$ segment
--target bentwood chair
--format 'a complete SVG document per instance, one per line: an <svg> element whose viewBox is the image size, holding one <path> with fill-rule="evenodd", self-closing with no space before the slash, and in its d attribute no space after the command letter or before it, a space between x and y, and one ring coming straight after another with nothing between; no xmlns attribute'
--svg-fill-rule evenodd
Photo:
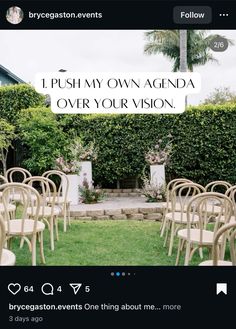
<svg viewBox="0 0 236 329"><path fill-rule="evenodd" d="M213 259L211 260L207 260L200 263L199 266L236 266L236 248L235 244L236 230L236 222L234 223L229 223L224 225L216 232L213 243ZM229 240L229 244L230 254L231 261L218 259L220 258L219 251L219 240L224 238L224 234L225 235L227 236Z"/></svg>
<svg viewBox="0 0 236 329"><path fill-rule="evenodd" d="M191 182L186 182L175 186L171 193L171 211L166 214L166 218L169 224L166 231L165 246L168 239L169 231L170 233L170 238L168 256L172 255L173 244L174 242L174 237L179 229L187 225L187 216L186 212L190 198L198 194L205 192L205 188L199 184ZM198 220L197 215L194 220L197 222Z"/></svg>
<svg viewBox="0 0 236 329"><path fill-rule="evenodd" d="M13 203L12 205L11 199L8 205L8 210L11 216L14 216L14 213L16 209L16 207ZM2 201L2 191L0 191L0 214L4 212L4 209ZM2 184L6 184L8 182L6 178L7 177L5 177L1 175L0 176L0 180L1 184L0 187Z"/></svg>
<svg viewBox="0 0 236 329"><path fill-rule="evenodd" d="M13 168L9 168L6 172L6 178L8 182L22 182L27 178L32 176L30 172L27 170L23 168L19 167L11 167Z"/></svg>
<svg viewBox="0 0 236 329"><path fill-rule="evenodd" d="M219 180L220 181L214 181L209 183L205 186L206 192L215 192L225 194L225 193L232 185L229 183L228 182Z"/></svg>
<svg viewBox="0 0 236 329"><path fill-rule="evenodd" d="M23 168L19 167L11 167L13 168L9 168L6 172L6 176L7 182L12 183L14 182L21 183L27 178L32 176L30 172L27 170ZM21 196L17 194L16 191L12 190L11 200L17 202L21 203L20 197Z"/></svg>
<svg viewBox="0 0 236 329"><path fill-rule="evenodd" d="M64 232L66 232L68 223L70 226L70 201L68 200L69 180L66 174L60 171L56 170L51 170L46 172L41 176L48 178L52 180L54 179L58 181L57 194L56 192L55 205L60 209L64 219ZM52 201L51 197L47 197L47 203L50 205Z"/></svg>
<svg viewBox="0 0 236 329"><path fill-rule="evenodd" d="M223 194L214 192L207 192L194 196L189 202L187 208L187 228L178 231L179 242L176 263L178 265L180 254L185 244L186 244L185 261L184 265L188 265L195 251L205 247L211 251L212 251L215 236L217 231L222 225L222 216L224 216L224 224L228 223L232 215L233 207L231 200ZM221 254L221 259L223 258L226 239L224 236L224 239L219 239L218 244ZM214 222L211 222L212 214L214 214ZM214 207L217 203L217 209L215 212ZM208 209L210 204L212 209Z"/></svg>
<svg viewBox="0 0 236 329"><path fill-rule="evenodd" d="M231 200L233 204L233 212L232 216L230 220L230 222L236 222L236 185L233 185L235 186L231 186L226 192L225 195L229 197Z"/></svg>
<svg viewBox="0 0 236 329"><path fill-rule="evenodd" d="M5 210L4 214L6 233L7 241L9 246L12 238L18 237L26 242L32 254L32 265L36 265L36 251L37 235L39 235L41 260L43 264L45 262L43 246L43 232L45 228L45 224L38 220L39 215L40 203L40 196L38 192L32 187L21 183L8 183L1 186L1 188L3 191L2 195L3 203ZM9 213L7 209L13 190L17 192L21 199L21 210L18 218L10 218ZM35 209L34 213L30 218L27 213L28 209ZM32 195L35 197L32 199Z"/></svg>
<svg viewBox="0 0 236 329"><path fill-rule="evenodd" d="M213 181L209 183L205 186L206 192L215 192L225 194L226 192L232 185L226 181L219 180L217 181ZM207 209L207 211L212 208L211 204L212 202L213 201L209 200L209 204L206 209ZM219 210L221 209L217 208L217 207L217 203L214 208L214 212L217 212L217 209ZM215 219L213 218L212 218L213 220Z"/></svg>
<svg viewBox="0 0 236 329"><path fill-rule="evenodd" d="M9 250L4 248L5 243L6 239L6 236L5 223L3 219L2 215L0 215L0 266L11 266L15 265L16 258L14 253L13 252Z"/></svg>
<svg viewBox="0 0 236 329"><path fill-rule="evenodd" d="M174 179L170 181L167 185L166 190L166 202L162 204L164 209L163 219L162 223L161 228L160 227L161 232L160 236L162 237L164 235L167 225L168 218L167 220L166 215L170 210L171 212L171 193L174 188L178 185L185 183L189 183L192 181L184 178L179 178L181 179ZM180 205L178 204L176 204L176 211L180 211L181 209Z"/></svg>
<svg viewBox="0 0 236 329"><path fill-rule="evenodd" d="M32 186L41 190L40 200L40 204L38 216L41 221L45 221L49 229L50 233L50 240L51 250L55 250L54 241L54 225L55 227L56 239L59 240L58 231L58 221L57 217L58 217L60 213L60 209L55 206L56 194L56 187L55 183L51 180L45 177L39 176L33 176L25 179L23 183ZM27 210L27 216L34 216L37 209L30 207ZM47 204L47 198L50 197L50 205Z"/></svg>

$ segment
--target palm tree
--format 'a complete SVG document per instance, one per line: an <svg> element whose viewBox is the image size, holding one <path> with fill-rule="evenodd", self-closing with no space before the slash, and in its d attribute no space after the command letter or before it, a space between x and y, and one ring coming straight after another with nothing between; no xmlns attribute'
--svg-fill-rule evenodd
<svg viewBox="0 0 236 329"><path fill-rule="evenodd" d="M187 53L187 30L181 30L179 31L179 35L180 43L179 41L180 49L180 71L183 72L187 72L188 70Z"/></svg>
<svg viewBox="0 0 236 329"><path fill-rule="evenodd" d="M182 55L186 52L184 48L187 48L187 65L188 71L192 72L194 67L197 66L203 65L210 61L217 62L217 61L213 56L210 50L210 44L213 39L217 37L223 37L217 34L208 34L208 30L154 30L145 33L147 39L147 43L145 45L144 52L149 55L154 54L160 53L167 57L173 61L173 66L172 70L175 72L180 70L185 71L184 66L186 66L184 63L184 59ZM228 41L229 45L233 45L233 41L224 37ZM187 39L187 42L183 41Z"/></svg>
<svg viewBox="0 0 236 329"><path fill-rule="evenodd" d="M179 33L179 45L180 49L179 54L179 59L180 65L179 63L180 71L181 72L187 72L188 70L188 66L187 45L187 30L180 30ZM185 96L185 108L187 108L187 102L188 104L187 96Z"/></svg>

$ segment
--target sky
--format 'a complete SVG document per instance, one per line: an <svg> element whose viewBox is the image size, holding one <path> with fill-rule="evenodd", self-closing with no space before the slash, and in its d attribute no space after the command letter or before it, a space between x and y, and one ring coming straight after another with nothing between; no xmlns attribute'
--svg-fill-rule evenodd
<svg viewBox="0 0 236 329"><path fill-rule="evenodd" d="M102 71L135 72L160 72L171 71L172 67L172 62L164 57L160 54L148 56L144 54L144 46L145 42L144 31L138 30L45 30L2 30L0 33L1 47L0 58L0 64L4 66L25 81L34 84L34 75L38 72L52 72L61 69L65 69L69 71L97 72ZM214 56L220 63L208 63L203 66L195 68L195 71L200 73L202 77L202 91L198 94L187 97L189 104L198 104L206 98L215 88L222 87L230 87L231 91L236 91L236 30L226 30L222 31L217 30L209 32L222 35L235 41L235 46L230 46L224 53L214 52Z"/></svg>

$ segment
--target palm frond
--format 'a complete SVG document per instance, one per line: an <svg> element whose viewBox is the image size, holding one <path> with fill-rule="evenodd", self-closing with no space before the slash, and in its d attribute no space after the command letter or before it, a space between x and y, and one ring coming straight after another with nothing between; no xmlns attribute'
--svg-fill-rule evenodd
<svg viewBox="0 0 236 329"><path fill-rule="evenodd" d="M173 63L173 71L178 71L180 66L180 39L179 30L153 30L145 33L145 38L147 41L144 47L144 53L148 55L157 54L161 54L165 57L169 58ZM218 34L209 34L211 30L187 30L187 62L189 70L193 71L194 66L199 66L204 65L208 62L213 62L218 63L218 60L212 55L210 47L210 43L217 37L221 37L225 38L230 46L234 46L234 41L223 36Z"/></svg>

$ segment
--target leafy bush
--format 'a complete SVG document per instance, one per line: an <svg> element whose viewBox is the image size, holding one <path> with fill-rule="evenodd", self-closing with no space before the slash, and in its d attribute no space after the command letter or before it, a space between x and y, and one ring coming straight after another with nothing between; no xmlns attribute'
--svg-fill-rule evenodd
<svg viewBox="0 0 236 329"><path fill-rule="evenodd" d="M103 200L105 196L104 192L100 189L99 188L89 187L88 181L87 180L85 176L82 185L83 186L79 186L80 197L80 201L83 203L88 204L96 203Z"/></svg>
<svg viewBox="0 0 236 329"><path fill-rule="evenodd" d="M220 88L215 88L206 98L203 103L204 104L224 104L228 102L235 103L236 101L236 93L231 91L229 87L218 87Z"/></svg>
<svg viewBox="0 0 236 329"><path fill-rule="evenodd" d="M32 107L42 106L44 103L44 96L43 96L36 92L32 86L24 84L19 84L15 85L4 86L0 87L0 108L1 118L7 119L10 123L15 123L18 118L19 112L20 110Z"/></svg>
<svg viewBox="0 0 236 329"><path fill-rule="evenodd" d="M12 142L16 136L15 133L15 127L11 124L6 121L7 120L1 119L0 120L0 161L2 164L4 176L6 173L6 165L9 148L12 146Z"/></svg>
<svg viewBox="0 0 236 329"><path fill-rule="evenodd" d="M66 136L58 125L55 115L48 108L43 107L39 108L30 108L21 111L20 116L17 123L18 125L21 141L27 149L23 163L26 167L26 168L34 173L39 174L48 169L54 168L56 159L61 155L66 144Z"/></svg>
<svg viewBox="0 0 236 329"><path fill-rule="evenodd" d="M60 117L60 124L68 135L77 133L83 135L83 140L87 143L94 141L99 150L97 161L93 166L93 174L96 182L101 183L114 182L118 179L142 175L144 168L149 169L145 163L145 153L155 145L156 140L165 137L170 133L172 137L172 152L171 161L166 169L169 179L177 177L185 177L205 185L210 181L219 179L226 180L232 183L236 183L236 133L236 104L213 105L209 104L190 108L182 114L176 115L75 115Z"/></svg>

